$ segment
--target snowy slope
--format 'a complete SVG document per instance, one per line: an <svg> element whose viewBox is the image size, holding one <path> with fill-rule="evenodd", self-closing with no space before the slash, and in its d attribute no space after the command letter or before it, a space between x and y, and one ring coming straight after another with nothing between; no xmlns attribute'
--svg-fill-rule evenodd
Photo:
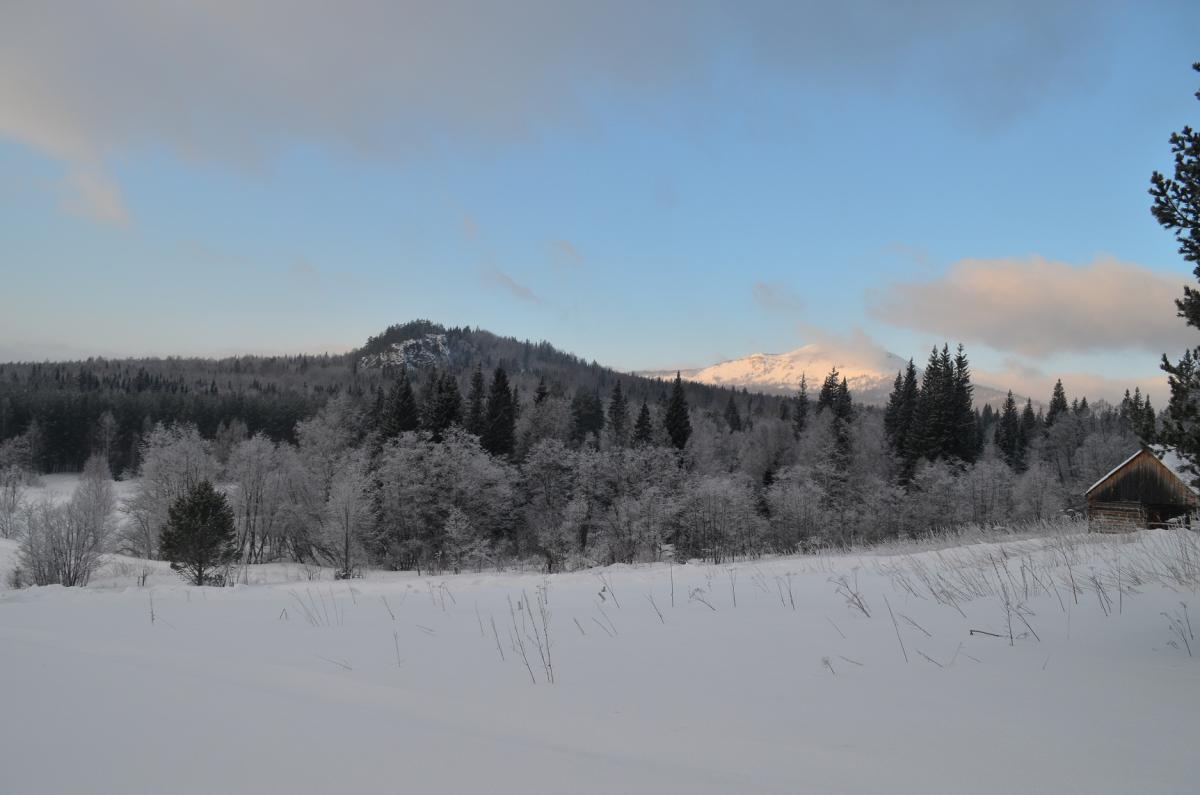
<svg viewBox="0 0 1200 795"><path fill-rule="evenodd" d="M835 367L846 380L855 401L871 405L885 405L897 374L907 366L907 359L882 351L835 350L813 342L786 353L755 353L742 358L722 362L706 367L681 370L682 378L701 383L771 393L795 394L802 376L807 378L810 394L815 394L825 377ZM1006 393L989 386L976 384L975 391L976 404L1001 405ZM645 371L638 374L651 377L672 378L676 371Z"/></svg>
<svg viewBox="0 0 1200 795"><path fill-rule="evenodd" d="M1156 530L1126 538L1071 535L925 551L791 558L725 565L619 567L564 575L470 574L427 577L382 573L351 583L307 579L319 573L296 566L254 567L246 579L264 584L221 589L186 587L161 570L141 589L121 561L88 588L0 591L0 766L3 792L389 792L394 791L639 793L960 792L1196 792L1200 783L1192 749L1200 730L1200 665L1167 621L1197 612L1197 537ZM549 684L527 605L547 607L553 684ZM847 604L847 591L860 594L869 615ZM515 636L525 642L530 666L523 664Z"/></svg>

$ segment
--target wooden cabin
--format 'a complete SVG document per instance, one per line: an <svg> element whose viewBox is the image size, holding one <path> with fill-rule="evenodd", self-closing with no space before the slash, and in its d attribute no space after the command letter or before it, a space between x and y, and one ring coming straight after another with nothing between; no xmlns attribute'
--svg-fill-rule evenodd
<svg viewBox="0 0 1200 795"><path fill-rule="evenodd" d="M1188 525L1200 502L1197 491L1191 484L1193 476L1182 471L1182 462L1172 450L1156 450L1144 445L1140 449L1089 488L1086 493L1089 532L1128 532L1140 529L1175 524Z"/></svg>

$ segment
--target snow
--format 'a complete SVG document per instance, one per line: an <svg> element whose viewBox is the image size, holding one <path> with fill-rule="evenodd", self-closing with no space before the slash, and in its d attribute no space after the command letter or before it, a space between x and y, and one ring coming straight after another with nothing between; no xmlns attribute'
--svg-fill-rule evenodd
<svg viewBox="0 0 1200 795"><path fill-rule="evenodd" d="M1167 622L1196 612L1198 538L1178 529L1116 537L1067 534L1027 540L762 560L723 565L629 565L569 574L492 573L431 576L378 572L348 583L329 580L329 572L288 563L251 567L237 588L189 588L161 564L111 557L88 589L40 588L0 592L0 788L7 792L290 792L433 790L444 792L925 792L1196 792L1200 787L1192 746L1200 731L1200 667ZM546 594L555 684L548 679L527 626L534 684L510 642L511 607L537 603ZM1028 610L1010 645L1004 594ZM865 599L870 617L850 607L837 590L839 577ZM0 567L12 564L16 544L0 540ZM142 566L152 569L145 588L135 585ZM491 632L494 618L505 660Z"/></svg>
<svg viewBox="0 0 1200 795"><path fill-rule="evenodd" d="M61 473L63 474L40 475L34 485L27 487L23 497L27 503L35 503L46 499L58 505L68 501L80 481L80 475L76 473ZM135 481L113 481L114 494L119 502L131 496L136 485ZM119 514L118 519L122 518Z"/></svg>
<svg viewBox="0 0 1200 795"><path fill-rule="evenodd" d="M1148 448L1161 462L1195 494L1200 495L1200 490L1194 484L1195 476L1187 471L1186 463L1173 448L1164 445ZM1091 492L1116 472L1125 466L1141 453L1143 449L1139 448L1127 458L1117 465L1088 488L1085 495Z"/></svg>

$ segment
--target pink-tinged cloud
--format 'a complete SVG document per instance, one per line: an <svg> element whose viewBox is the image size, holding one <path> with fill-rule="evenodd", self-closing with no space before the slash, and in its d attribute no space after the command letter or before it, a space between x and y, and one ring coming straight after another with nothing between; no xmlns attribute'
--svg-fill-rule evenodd
<svg viewBox="0 0 1200 795"><path fill-rule="evenodd" d="M1196 342L1195 335L1176 314L1174 300L1181 295L1185 277L1166 274L1103 256L1086 265L1072 265L1035 256L1023 259L968 259L957 262L942 277L924 281L898 282L868 296L870 312L877 318L893 325L932 333L942 337L986 344L994 349L1038 357L1056 353L1125 350L1141 350L1154 354L1178 352Z"/></svg>
<svg viewBox="0 0 1200 795"><path fill-rule="evenodd" d="M131 223L131 216L123 200L119 186L102 171L95 168L79 168L71 171L64 179L61 186L63 194L60 203L61 208L71 214L112 225L125 226Z"/></svg>
<svg viewBox="0 0 1200 795"><path fill-rule="evenodd" d="M521 283L505 272L495 267L486 267L481 272L481 278L485 284L502 288L518 299L532 303L542 303L542 299L533 292L528 286Z"/></svg>
<svg viewBox="0 0 1200 795"><path fill-rule="evenodd" d="M1105 400L1112 404L1118 404L1125 392L1140 388L1143 394L1150 396L1157 407L1165 407L1169 393L1165 374L1132 376L1125 378L1115 378L1084 372L1045 373L1021 364L1006 362L1004 369L990 370L983 368L972 368L973 382L1002 390L1010 389L1017 395L1031 397L1035 403L1048 404L1056 380L1062 380L1068 399L1087 398L1092 405L1098 400Z"/></svg>

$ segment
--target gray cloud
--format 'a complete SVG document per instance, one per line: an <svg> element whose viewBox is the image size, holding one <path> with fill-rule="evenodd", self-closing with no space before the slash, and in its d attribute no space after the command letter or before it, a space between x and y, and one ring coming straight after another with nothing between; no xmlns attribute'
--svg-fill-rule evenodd
<svg viewBox="0 0 1200 795"><path fill-rule="evenodd" d="M113 182L101 174L111 157L140 145L158 146L188 159L254 167L285 141L316 142L371 156L405 157L450 140L476 139L489 144L534 133L544 123L586 120L586 95L595 88L632 108L653 109L664 91L716 91L710 78L725 48L735 48L748 62L811 85L828 86L844 81L890 93L899 87L986 128L1010 120L1063 90L1077 88L1092 71L1093 20L1102 16L1073 3L972 4L956 2L905 3L877 0L830 4L782 2L735 3L718 0L600 3L539 0L493 3L356 0L335 4L306 0L214 0L163 4L155 0L7 2L0 11L0 134L66 162L92 215L114 222L128 220Z"/></svg>
<svg viewBox="0 0 1200 795"><path fill-rule="evenodd" d="M796 314L804 309L804 300L791 288L784 284L776 282L759 282L753 284L753 297L756 303L764 310L786 314Z"/></svg>
<svg viewBox="0 0 1200 795"><path fill-rule="evenodd" d="M519 299L532 303L542 303L542 299L538 296L526 285L519 282L507 273L495 267L486 267L481 270L481 278L484 284L500 287Z"/></svg>
<svg viewBox="0 0 1200 795"><path fill-rule="evenodd" d="M556 266L577 267L582 266L584 259L582 253L569 241L565 239L557 239L550 242L553 256L553 260Z"/></svg>
<svg viewBox="0 0 1200 795"><path fill-rule="evenodd" d="M952 265L942 277L926 281L899 282L868 296L871 314L890 324L970 342L981 342L998 350L1039 357L1055 353L1123 350L1141 350L1156 354L1188 347L1191 335L1183 321L1176 317L1174 300L1181 295L1185 277L1165 275L1134 264L1101 257L1082 267L1031 256L1027 259L963 260Z"/></svg>

